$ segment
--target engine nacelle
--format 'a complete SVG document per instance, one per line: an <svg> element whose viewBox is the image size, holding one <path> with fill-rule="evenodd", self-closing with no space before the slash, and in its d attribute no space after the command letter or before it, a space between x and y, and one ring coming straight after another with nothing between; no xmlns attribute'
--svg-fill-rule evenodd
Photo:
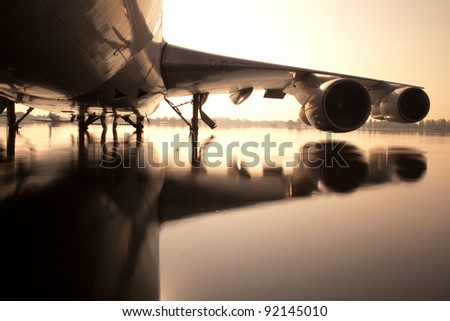
<svg viewBox="0 0 450 321"><path fill-rule="evenodd" d="M301 119L303 123L309 126L311 126L311 123L310 125L309 121L306 116L305 112L305 108L303 106L300 110L299 114L299 118Z"/></svg>
<svg viewBox="0 0 450 321"><path fill-rule="evenodd" d="M372 117L379 120L386 120L391 122L406 123L412 123L417 122L425 118L429 111L430 107L430 101L428 96L422 89L415 87L403 87L388 93L378 102L372 107Z"/></svg>
<svg viewBox="0 0 450 321"><path fill-rule="evenodd" d="M327 82L313 91L311 96L303 107L304 111L301 111L311 125L318 129L325 131L344 132L355 130L362 126L366 121L371 111L371 99L365 87L357 81L350 79L335 79Z"/></svg>

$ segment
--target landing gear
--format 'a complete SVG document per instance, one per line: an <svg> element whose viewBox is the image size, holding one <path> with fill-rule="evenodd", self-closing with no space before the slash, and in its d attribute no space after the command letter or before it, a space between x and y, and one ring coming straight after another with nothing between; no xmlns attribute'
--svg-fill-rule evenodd
<svg viewBox="0 0 450 321"><path fill-rule="evenodd" d="M194 94L191 103L193 107L193 115L190 123L185 117L184 117L178 108L179 107L188 103L186 103L176 106L166 98L165 100L169 105L182 119L190 128L190 132L192 152L191 157L191 164L193 168L199 168L201 159L199 141L198 142L199 124L199 115L203 122L205 123L212 129L216 128L217 124L209 117L202 111L202 107L206 101L208 97L208 93L198 93Z"/></svg>
<svg viewBox="0 0 450 321"><path fill-rule="evenodd" d="M121 118L128 123L133 126L136 130L137 142L142 142L143 124L144 120L144 116L141 115L137 113L136 116L136 122L133 122L128 115L122 116Z"/></svg>
<svg viewBox="0 0 450 321"><path fill-rule="evenodd" d="M80 131L87 133L87 130L89 126L99 119L101 120L101 122L103 129L107 129L106 118L106 114L104 110L99 116L98 116L94 114L92 115L88 115L88 116L87 120L85 115L88 109L84 107L80 107L80 113L78 118L79 122L78 124L79 126Z"/></svg>
<svg viewBox="0 0 450 321"><path fill-rule="evenodd" d="M88 127L95 122L100 119L102 127L101 141L102 145L106 140L106 136L108 127L106 120L106 109L104 109L100 115L92 114L88 114L88 108L85 106L79 106L79 115L77 116L79 129L79 148L81 154L85 149L85 135L90 143L91 138L88 131ZM142 139L144 116L140 115L136 110L136 119L134 122L128 115L122 116L115 113L113 123L113 132L114 142L117 143L118 141L117 129L119 118L121 118L136 129L136 146L138 147L142 146Z"/></svg>
<svg viewBox="0 0 450 321"><path fill-rule="evenodd" d="M88 140L89 138L87 130L88 126L86 123L86 117L87 107L85 106L80 106L79 110L78 121L78 133L79 131L78 140L78 149L79 163L82 164L84 163L85 149L85 136L88 136Z"/></svg>
<svg viewBox="0 0 450 321"><path fill-rule="evenodd" d="M193 114L191 122L191 126L190 130L192 149L191 162L192 166L196 168L200 167L199 148L198 139L199 121L198 117L199 115L199 111L202 105L202 98L203 98L202 94L195 94L193 97L193 103L192 101L193 109Z"/></svg>
<svg viewBox="0 0 450 321"><path fill-rule="evenodd" d="M116 114L114 115L113 124L113 139L114 143L116 143L118 142L118 138L117 131L118 121L120 117L120 116Z"/></svg>
<svg viewBox="0 0 450 321"><path fill-rule="evenodd" d="M7 113L7 123L8 127L7 142L7 159L10 160L14 159L15 153L15 141L17 132L20 127L20 123L35 109L30 107L22 117L18 120L16 120L15 106L15 102L2 97L0 97L0 114L6 109Z"/></svg>
<svg viewBox="0 0 450 321"><path fill-rule="evenodd" d="M14 159L15 153L16 128L15 124L16 122L15 107L15 103L12 101L8 100L7 103L6 109L7 109L8 135L7 144L7 159L10 160Z"/></svg>
<svg viewBox="0 0 450 321"><path fill-rule="evenodd" d="M27 111L25 113L20 119L15 122L14 126L16 131L20 128L20 124L34 109L33 107L29 107Z"/></svg>

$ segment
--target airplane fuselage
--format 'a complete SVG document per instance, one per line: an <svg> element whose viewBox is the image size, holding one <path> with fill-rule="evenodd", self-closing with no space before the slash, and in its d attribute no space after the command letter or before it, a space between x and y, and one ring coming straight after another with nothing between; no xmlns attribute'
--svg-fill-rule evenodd
<svg viewBox="0 0 450 321"><path fill-rule="evenodd" d="M139 110L150 113L156 109L165 91L160 69L161 51L164 44L162 37L162 1L157 0L89 1L68 1L43 0L34 2L23 1L23 5L18 5L16 1L11 1L2 7L8 14L8 20L0 19L0 95L19 103L47 110L71 113L76 113L81 105L88 107L90 111L107 108L111 111L135 112Z"/></svg>

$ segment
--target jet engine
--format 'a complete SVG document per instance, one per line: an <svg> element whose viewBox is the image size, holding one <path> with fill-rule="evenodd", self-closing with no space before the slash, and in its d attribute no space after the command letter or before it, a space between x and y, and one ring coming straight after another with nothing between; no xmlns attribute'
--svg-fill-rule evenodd
<svg viewBox="0 0 450 321"><path fill-rule="evenodd" d="M368 92L364 86L358 82L351 79L340 78L328 81L312 91L311 95L300 111L300 117L306 124L310 124L316 128L323 131L344 132L355 130L362 126L366 121L371 111L371 100Z"/></svg>
<svg viewBox="0 0 450 321"><path fill-rule="evenodd" d="M425 118L429 111L430 107L430 101L428 96L422 89L414 87L402 87L388 93L380 100L372 106L372 117L379 120L386 120L391 122L408 123L412 123L417 122Z"/></svg>

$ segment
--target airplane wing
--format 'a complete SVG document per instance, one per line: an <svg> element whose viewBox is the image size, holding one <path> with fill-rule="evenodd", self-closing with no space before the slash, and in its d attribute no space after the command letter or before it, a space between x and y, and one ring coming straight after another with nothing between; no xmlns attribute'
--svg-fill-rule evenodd
<svg viewBox="0 0 450 321"><path fill-rule="evenodd" d="M321 130L340 132L355 130L364 124L370 114L376 119L396 122L409 123L420 121L427 115L430 105L429 97L420 87L381 80L365 78L347 75L239 59L201 52L166 44L163 49L161 70L164 82L167 88L167 97L191 95L197 93L229 93L231 101L236 104L240 104L248 98L254 89L265 90L264 97L282 99L287 94L294 95L301 105L300 117L305 123Z"/></svg>

